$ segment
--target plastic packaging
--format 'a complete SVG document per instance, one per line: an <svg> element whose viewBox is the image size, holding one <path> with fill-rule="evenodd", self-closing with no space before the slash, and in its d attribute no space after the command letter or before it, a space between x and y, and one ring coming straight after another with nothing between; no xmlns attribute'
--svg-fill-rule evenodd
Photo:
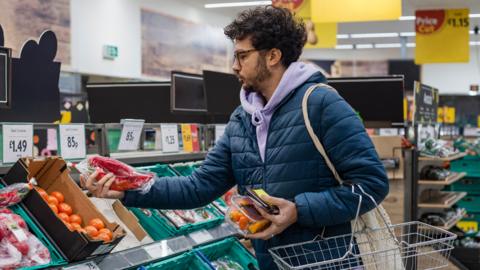
<svg viewBox="0 0 480 270"><path fill-rule="evenodd" d="M138 190L142 193L148 192L154 182L154 173L141 172L137 171L132 167L124 163L114 159L100 156L92 156L73 166L82 174L87 177L96 171L100 172L96 178L97 182L103 177L109 173L113 173L115 176L115 180L110 188L117 191Z"/></svg>
<svg viewBox="0 0 480 270"><path fill-rule="evenodd" d="M232 224L242 232L252 234L260 232L266 229L270 225L270 221L262 217L260 213L255 209L254 203L252 199L246 196L234 195L231 199L231 204L229 209L227 213L227 221Z"/></svg>
<svg viewBox="0 0 480 270"><path fill-rule="evenodd" d="M0 214L0 268L3 269L26 267L46 264L50 262L50 254L48 250L34 235L29 232L25 221L18 215L3 210Z"/></svg>
<svg viewBox="0 0 480 270"><path fill-rule="evenodd" d="M215 269L216 270L243 270L244 268L237 262L233 260L227 256L223 256L225 257L222 257L213 262L212 261L212 265Z"/></svg>
<svg viewBox="0 0 480 270"><path fill-rule="evenodd" d="M185 225L205 221L214 218L213 215L203 208L197 208L199 209L187 210L160 210L177 229Z"/></svg>
<svg viewBox="0 0 480 270"><path fill-rule="evenodd" d="M32 188L32 185L28 183L17 183L5 187L0 189L0 208L11 206L20 202L29 192Z"/></svg>

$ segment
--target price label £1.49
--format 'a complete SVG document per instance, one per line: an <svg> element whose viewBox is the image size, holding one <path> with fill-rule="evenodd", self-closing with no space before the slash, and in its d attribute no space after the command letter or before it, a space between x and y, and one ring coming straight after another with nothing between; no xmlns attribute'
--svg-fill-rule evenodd
<svg viewBox="0 0 480 270"><path fill-rule="evenodd" d="M80 159L86 157L85 129L84 124L70 124L66 125L59 125L60 142L60 146L61 154L64 159Z"/></svg>
<svg viewBox="0 0 480 270"><path fill-rule="evenodd" d="M2 125L3 143L3 163L12 163L16 162L20 158L30 156L32 156L33 152L33 125L29 124L20 124L16 125Z"/></svg>

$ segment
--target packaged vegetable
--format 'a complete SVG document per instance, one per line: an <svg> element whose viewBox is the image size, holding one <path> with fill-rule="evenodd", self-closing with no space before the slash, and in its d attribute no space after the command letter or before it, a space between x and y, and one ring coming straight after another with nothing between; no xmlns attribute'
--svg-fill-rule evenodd
<svg viewBox="0 0 480 270"><path fill-rule="evenodd" d="M205 221L214 218L214 216L204 208L196 208L198 209L186 210L161 210L161 213L166 216L169 221L177 228L179 228L185 225Z"/></svg>
<svg viewBox="0 0 480 270"><path fill-rule="evenodd" d="M110 188L117 191L138 190L142 193L148 192L148 191L154 182L154 173L136 171L133 167L114 159L100 156L92 156L73 166L82 174L87 177L96 171L99 172L96 178L97 181L109 173L113 173L115 177L115 180Z"/></svg>
<svg viewBox="0 0 480 270"><path fill-rule="evenodd" d="M231 199L231 205L227 213L227 221L232 224L237 228L244 233L248 233L252 234L260 232L266 229L271 224L270 221L262 217L262 216L257 210L252 199L246 196L234 195Z"/></svg>
<svg viewBox="0 0 480 270"><path fill-rule="evenodd" d="M211 263L214 266L215 270L244 270L244 268L237 262L233 260L227 256L224 256Z"/></svg>
<svg viewBox="0 0 480 270"><path fill-rule="evenodd" d="M32 188L32 184L28 183L17 183L5 187L0 189L0 208L11 206L20 202L29 192Z"/></svg>

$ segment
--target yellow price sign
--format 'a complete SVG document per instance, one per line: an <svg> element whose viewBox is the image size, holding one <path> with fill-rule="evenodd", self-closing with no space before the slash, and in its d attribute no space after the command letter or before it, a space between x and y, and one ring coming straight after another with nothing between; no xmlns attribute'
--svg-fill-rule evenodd
<svg viewBox="0 0 480 270"><path fill-rule="evenodd" d="M455 107L445 107L444 115L444 119L445 123L450 124L454 124L455 122Z"/></svg>
<svg viewBox="0 0 480 270"><path fill-rule="evenodd" d="M468 62L470 57L469 34L469 9L451 9L449 10L420 10L416 11L416 18L415 23L416 35L415 64L436 63L461 62Z"/></svg>
<svg viewBox="0 0 480 270"><path fill-rule="evenodd" d="M191 125L189 124L181 124L182 137L183 143L183 148L185 152L193 152L193 143L192 138Z"/></svg>

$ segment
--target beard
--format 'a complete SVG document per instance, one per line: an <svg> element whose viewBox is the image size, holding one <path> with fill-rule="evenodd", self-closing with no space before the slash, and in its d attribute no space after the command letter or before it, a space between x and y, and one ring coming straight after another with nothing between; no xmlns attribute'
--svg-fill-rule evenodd
<svg viewBox="0 0 480 270"><path fill-rule="evenodd" d="M260 93L261 91L261 84L266 80L271 77L271 73L268 69L266 64L266 60L262 57L259 57L257 61L257 65L255 70L256 74L254 78L251 82L249 82L239 77L243 84L243 89L248 92L256 92Z"/></svg>

